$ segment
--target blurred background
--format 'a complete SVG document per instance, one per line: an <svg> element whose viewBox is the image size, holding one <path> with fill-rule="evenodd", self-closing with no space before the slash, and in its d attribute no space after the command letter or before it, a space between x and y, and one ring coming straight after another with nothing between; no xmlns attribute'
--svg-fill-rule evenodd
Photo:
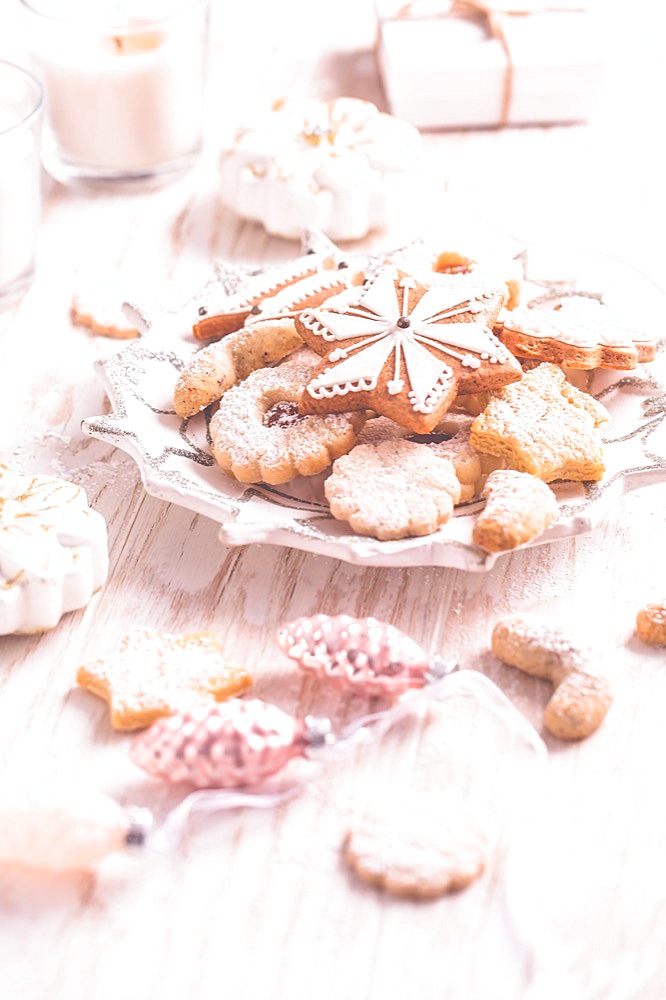
<svg viewBox="0 0 666 1000"><path fill-rule="evenodd" d="M407 207L407 225L427 238L438 227L437 199L444 191L492 225L519 238L601 251L630 262L658 282L666 284L666 253L662 236L666 222L666 204L663 188L665 158L663 99L666 92L666 72L658 5L650 0L635 0L633 4L605 3L596 5L606 70L592 119L582 124L456 130L423 133L429 152L426 183L433 200L418 199ZM211 153L256 106L296 92L324 98L340 96L340 79L344 79L346 96L363 97L389 110L376 58L377 14L373 0L339 0L334 4L289 0L279 3L245 0L242 12L224 0L213 0L213 55L210 74L208 146ZM21 61L24 45L18 0L2 0L0 7L0 58ZM224 55L230 49L244 53L242 76ZM516 155L516 128L520 129L520 155ZM321 50L313 67L310 49ZM284 43L284 25L289 24L289 44Z"/></svg>

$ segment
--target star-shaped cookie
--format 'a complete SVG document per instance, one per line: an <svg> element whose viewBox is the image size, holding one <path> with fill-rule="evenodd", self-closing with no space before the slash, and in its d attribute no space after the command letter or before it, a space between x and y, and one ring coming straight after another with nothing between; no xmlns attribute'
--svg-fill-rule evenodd
<svg viewBox="0 0 666 1000"><path fill-rule="evenodd" d="M252 676L244 669L229 662L223 654L219 637L214 632L199 632L172 634L150 629L138 628L125 635L114 652L80 667L77 672L77 684L108 701L112 726L119 730L133 730L146 727L159 717L171 714L196 700L209 699L220 701L245 691L252 683Z"/></svg>
<svg viewBox="0 0 666 1000"><path fill-rule="evenodd" d="M435 426L460 392L473 393L498 388L523 377L519 363L490 331L502 305L502 293L495 289L486 290L465 276L452 276L449 283L426 285L391 265L381 269L352 303L341 309L305 309L296 320L296 327L305 342L325 358L303 391L299 405L301 413L343 412L369 408L418 433L426 433Z"/></svg>

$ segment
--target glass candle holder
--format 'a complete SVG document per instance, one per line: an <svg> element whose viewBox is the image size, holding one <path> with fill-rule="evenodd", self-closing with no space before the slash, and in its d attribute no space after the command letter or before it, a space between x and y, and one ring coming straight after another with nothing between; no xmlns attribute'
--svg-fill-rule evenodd
<svg viewBox="0 0 666 1000"><path fill-rule="evenodd" d="M31 284L34 274L38 231L41 215L41 176L40 143L43 101L42 89L38 81L23 68L8 62L0 61L0 308L12 304L22 296Z"/></svg>
<svg viewBox="0 0 666 1000"><path fill-rule="evenodd" d="M27 20L26 35L35 70L44 85L46 107L43 162L50 175L65 184L165 181L191 167L202 150L209 38L210 0L93 0L21 0Z"/></svg>

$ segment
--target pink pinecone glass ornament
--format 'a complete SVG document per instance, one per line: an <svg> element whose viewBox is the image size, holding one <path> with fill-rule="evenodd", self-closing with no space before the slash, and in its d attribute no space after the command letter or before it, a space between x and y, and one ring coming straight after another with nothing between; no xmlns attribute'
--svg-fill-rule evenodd
<svg viewBox="0 0 666 1000"><path fill-rule="evenodd" d="M224 702L197 706L189 710L159 719L135 739L131 748L131 758L139 766L150 773L173 782L188 782L198 787L232 788L256 785L279 771L293 758L305 756L308 749L325 739L323 728L314 721L294 718L277 707L257 699L232 698Z"/></svg>
<svg viewBox="0 0 666 1000"><path fill-rule="evenodd" d="M301 617L279 628L276 635L277 642L282 651L302 668L343 687L351 687L366 694L398 697L409 689L420 688L448 671L439 657L429 657L416 642L393 625L381 622L372 617L358 619L343 614L335 616L316 614L309 617Z"/></svg>

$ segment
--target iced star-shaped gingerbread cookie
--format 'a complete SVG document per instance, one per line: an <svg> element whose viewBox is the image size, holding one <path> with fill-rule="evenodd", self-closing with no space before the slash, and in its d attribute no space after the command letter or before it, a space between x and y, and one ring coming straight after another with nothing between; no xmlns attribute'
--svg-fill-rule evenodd
<svg viewBox="0 0 666 1000"><path fill-rule="evenodd" d="M303 413L340 412L368 409L389 417L418 434L431 431L460 392L473 393L501 387L522 377L522 367L490 331L503 302L501 293L494 289L487 291L472 282L452 279L450 284L425 285L393 266L386 266L369 282L358 298L342 309L305 309L296 320L297 329L305 342L325 358L303 390L299 406Z"/></svg>
<svg viewBox="0 0 666 1000"><path fill-rule="evenodd" d="M132 730L146 727L159 717L168 715L202 698L220 701L243 692L252 684L252 677L246 670L229 662L223 654L219 637L213 632L171 634L155 630L138 628L126 635L116 651L80 667L77 672L77 684L108 701L113 727L119 730Z"/></svg>

